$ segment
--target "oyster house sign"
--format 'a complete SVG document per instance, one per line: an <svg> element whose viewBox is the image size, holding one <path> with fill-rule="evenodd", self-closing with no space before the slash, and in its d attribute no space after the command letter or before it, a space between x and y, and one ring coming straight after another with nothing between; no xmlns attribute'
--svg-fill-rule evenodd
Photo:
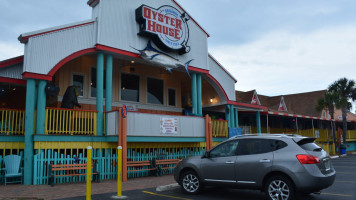
<svg viewBox="0 0 356 200"><path fill-rule="evenodd" d="M186 13L181 13L175 8L171 6L165 5L158 8L159 9L152 8L146 5L143 5L136 9L136 20L139 25L139 35L144 36L151 37L152 39L159 48L166 50L170 50L177 51L181 54L187 53L190 51L190 47L187 44L189 37L189 31L187 21L190 19Z"/></svg>

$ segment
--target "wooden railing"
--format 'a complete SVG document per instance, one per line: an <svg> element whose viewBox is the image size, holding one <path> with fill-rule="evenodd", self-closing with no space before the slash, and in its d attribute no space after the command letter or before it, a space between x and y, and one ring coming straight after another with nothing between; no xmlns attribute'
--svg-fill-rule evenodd
<svg viewBox="0 0 356 200"><path fill-rule="evenodd" d="M3 109L0 109L0 135L24 135L25 111L23 110Z"/></svg>
<svg viewBox="0 0 356 200"><path fill-rule="evenodd" d="M213 137L228 137L228 133L227 120L211 120L212 124L212 133Z"/></svg>
<svg viewBox="0 0 356 200"><path fill-rule="evenodd" d="M77 110L70 109L52 108L46 108L45 127L45 134L54 134L77 135L96 135L97 117L97 111Z"/></svg>

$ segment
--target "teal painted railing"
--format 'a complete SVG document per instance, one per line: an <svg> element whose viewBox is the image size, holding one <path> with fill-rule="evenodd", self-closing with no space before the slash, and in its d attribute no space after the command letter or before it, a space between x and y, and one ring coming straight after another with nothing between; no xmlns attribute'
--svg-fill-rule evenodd
<svg viewBox="0 0 356 200"><path fill-rule="evenodd" d="M78 163L86 163L86 156L85 152L80 153L77 155L67 155L50 150L46 151L42 150L34 156L34 171L33 184L35 185L48 184L48 168L50 163L57 164L74 164L76 160ZM157 159L182 159L191 156L201 155L205 152L205 148L195 147L197 148L170 148L165 150L161 149L155 149L154 151L146 152L146 149L140 149L141 151L130 149L128 149L127 155L128 160L135 161L139 161ZM106 149L94 149L93 152L92 158L97 164L97 169L100 174L100 180L116 179L117 175L117 157L116 150ZM82 182L86 180L86 176L67 176L63 177L57 177L53 180L55 184L59 183ZM142 170L143 171L130 172L128 174L128 178L137 177L149 176L150 172ZM173 168L163 172L162 174L169 174L173 173ZM57 175L64 175L64 172L59 171ZM85 170L77 172L85 173ZM129 170L134 168L130 166ZM170 166L174 168L174 165Z"/></svg>
<svg viewBox="0 0 356 200"><path fill-rule="evenodd" d="M60 154L55 151L48 150L46 151L41 150L41 152L34 156L34 179L33 181L34 185L48 184L48 168L50 163L57 164L65 164L86 163L87 158L86 157L85 152L77 155L70 155ZM100 180L111 179L115 179L117 170L116 165L117 155L109 149L106 150L102 149L94 149L92 155L93 161L97 163L97 169L100 174ZM82 182L86 180L86 176L67 176L65 177L56 177L53 182L55 183ZM58 171L55 175L63 175L65 172ZM78 170L79 173L85 173L85 170Z"/></svg>
<svg viewBox="0 0 356 200"><path fill-rule="evenodd" d="M181 159L192 156L197 156L201 155L205 152L205 148L195 147L197 148L169 148L168 150L158 149L155 150L150 152L146 152L146 149L139 149L139 151L131 149L128 149L127 154L127 160L130 161L144 161L156 159L156 160L163 159ZM141 171L134 171L128 172L128 178L150 176L152 172L148 170L143 170ZM149 167L147 166L143 167L128 167L128 170L133 170L146 169ZM168 174L172 174L174 169L175 168L171 168L167 170L162 172L163 175ZM173 167L176 165L168 165L165 167Z"/></svg>

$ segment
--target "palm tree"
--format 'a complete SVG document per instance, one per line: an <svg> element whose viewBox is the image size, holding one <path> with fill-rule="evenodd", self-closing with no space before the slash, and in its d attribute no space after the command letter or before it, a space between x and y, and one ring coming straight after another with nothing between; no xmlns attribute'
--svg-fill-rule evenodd
<svg viewBox="0 0 356 200"><path fill-rule="evenodd" d="M340 78L340 79L336 81L328 87L328 92L334 93L338 95L338 97L335 103L336 108L341 109L342 113L343 127L343 143L345 143L346 139L347 123L346 119L347 115L347 111L348 113L353 105L348 101L351 100L355 100L356 98L356 94L355 81L353 80L349 80L346 78Z"/></svg>
<svg viewBox="0 0 356 200"><path fill-rule="evenodd" d="M326 92L323 98L318 99L317 103L316 108L317 111L328 110L330 116L332 121L331 126L332 124L332 131L333 143L335 144L336 141L335 128L334 114L335 110L334 111L335 102L337 101L338 97L338 96L336 93Z"/></svg>

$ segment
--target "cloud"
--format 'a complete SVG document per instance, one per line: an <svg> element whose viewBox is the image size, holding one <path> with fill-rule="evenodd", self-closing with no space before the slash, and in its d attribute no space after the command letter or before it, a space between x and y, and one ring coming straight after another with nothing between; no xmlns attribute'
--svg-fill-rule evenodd
<svg viewBox="0 0 356 200"><path fill-rule="evenodd" d="M18 45L14 45L13 43L0 42L0 61L1 61L15 57L25 54L23 52L24 50L22 44Z"/></svg>
<svg viewBox="0 0 356 200"><path fill-rule="evenodd" d="M341 77L346 77L351 79L355 79L356 73L356 59L353 58L356 51L356 27L350 26L344 26L340 27L333 27L303 34L287 32L283 30L270 32L266 34L258 40L242 45L221 45L209 48L213 55L238 79L236 89L245 91L255 89L261 94L272 95L277 95L295 93L326 89L328 85Z"/></svg>

